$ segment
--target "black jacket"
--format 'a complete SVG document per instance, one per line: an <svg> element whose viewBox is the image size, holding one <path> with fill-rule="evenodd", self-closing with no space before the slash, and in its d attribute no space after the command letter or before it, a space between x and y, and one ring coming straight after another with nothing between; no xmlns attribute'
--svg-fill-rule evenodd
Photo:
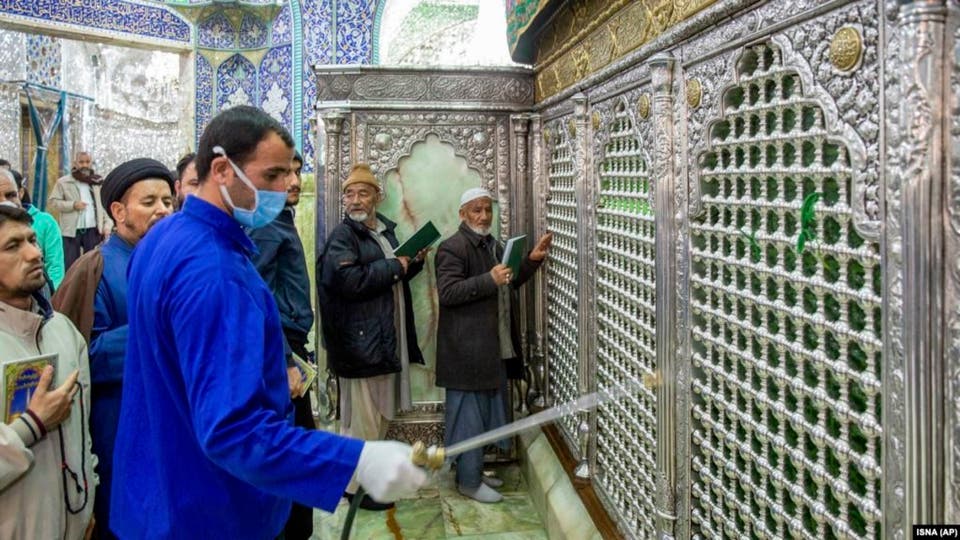
<svg viewBox="0 0 960 540"><path fill-rule="evenodd" d="M425 363L418 345L414 321L412 300L408 282L422 270L423 262L411 262L405 275L398 259L386 259L379 244L364 225L346 218L332 230L318 260L317 272L318 286L318 301L321 311L321 325L329 366L337 376L348 378L360 378L398 372L402 369L396 350L393 285L402 279L405 304L405 323L410 363ZM378 213L378 217L387 227L383 234L393 247L399 245L394 232L396 224Z"/></svg>
<svg viewBox="0 0 960 540"><path fill-rule="evenodd" d="M541 264L526 257L521 265L519 273L512 282L510 324L513 347L518 357L506 360L500 359L498 323L498 288L489 272L502 258L503 249L498 242L495 248L496 260L489 253L489 243L495 240L490 236L482 237L461 223L459 230L440 244L436 257L437 286L439 298L439 318L438 322L436 384L446 388L467 391L491 390L501 388L506 378L521 378L523 362L519 336L518 288L534 274Z"/></svg>
<svg viewBox="0 0 960 540"><path fill-rule="evenodd" d="M305 344L314 320L310 297L309 282L303 245L296 229L292 208L286 207L270 225L247 231L249 236L258 248L258 252L252 259L258 271L272 292L280 314L281 323L286 337L288 355L293 344L289 343L291 336L299 343Z"/></svg>

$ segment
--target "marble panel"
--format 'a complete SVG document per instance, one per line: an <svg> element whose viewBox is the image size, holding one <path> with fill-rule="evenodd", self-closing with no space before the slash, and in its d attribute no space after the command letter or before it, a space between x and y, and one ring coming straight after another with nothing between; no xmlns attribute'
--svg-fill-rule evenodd
<svg viewBox="0 0 960 540"><path fill-rule="evenodd" d="M497 533L532 531L542 530L543 526L528 494L506 494L502 502L495 504L481 503L465 497L453 497L441 498L447 536L464 536Z"/></svg>
<svg viewBox="0 0 960 540"><path fill-rule="evenodd" d="M457 537L467 540L547 540L549 537L547 531L542 529L527 531L498 533L463 536Z"/></svg>
<svg viewBox="0 0 960 540"><path fill-rule="evenodd" d="M358 510L351 533L351 540L377 540L385 538L403 538L431 540L440 540L446 538L442 508L439 498L433 498L402 500L397 502L394 510L383 512L375 512L364 510ZM334 539L339 538L343 529L346 514L349 507L344 498L333 514L319 512L315 513L313 538L321 539Z"/></svg>
<svg viewBox="0 0 960 540"><path fill-rule="evenodd" d="M596 527L590 518L588 513L570 481L566 480L557 482L547 493L547 512L544 520L550 537L555 538L579 538L588 539L598 534Z"/></svg>
<svg viewBox="0 0 960 540"><path fill-rule="evenodd" d="M535 431L536 436L529 439L521 438L522 444L522 464L524 476L529 487L529 491L536 507L541 513L545 513L547 506L546 495L556 482L563 480L566 474L556 457L545 435L539 431Z"/></svg>
<svg viewBox="0 0 960 540"><path fill-rule="evenodd" d="M468 167L465 158L456 155L453 147L430 134L426 140L413 145L410 155L400 159L398 167L387 172L381 180L384 184L386 196L378 209L386 216L397 223L396 233L401 243L428 221L432 221L444 239L456 232L460 222L458 214L459 198L465 189L482 186L482 180L478 172ZM439 311L434 260L436 245L427 258L424 270L410 282L415 314L418 340L426 362L424 366L414 365L411 370L411 384L414 401L443 401L443 390L435 386L436 333ZM500 223L495 216L494 223Z"/></svg>

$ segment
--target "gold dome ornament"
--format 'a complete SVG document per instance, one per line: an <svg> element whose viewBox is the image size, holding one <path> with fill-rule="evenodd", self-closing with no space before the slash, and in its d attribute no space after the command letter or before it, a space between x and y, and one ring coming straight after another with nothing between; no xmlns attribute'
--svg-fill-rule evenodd
<svg viewBox="0 0 960 540"><path fill-rule="evenodd" d="M863 40L858 30L852 27L847 26L839 29L832 38L829 51L829 58L834 67L839 71L848 72L854 70L858 65L862 56L863 50Z"/></svg>
<svg viewBox="0 0 960 540"><path fill-rule="evenodd" d="M689 79L686 84L686 97L687 103L690 108L696 108L700 106L702 95L702 86L699 80L695 79Z"/></svg>

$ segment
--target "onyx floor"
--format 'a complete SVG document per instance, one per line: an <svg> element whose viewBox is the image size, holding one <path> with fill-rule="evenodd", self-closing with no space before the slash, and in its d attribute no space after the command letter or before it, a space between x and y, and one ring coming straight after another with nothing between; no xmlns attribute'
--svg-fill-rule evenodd
<svg viewBox="0 0 960 540"><path fill-rule="evenodd" d="M351 536L351 540L432 540L458 538L477 540L546 540L548 536L530 497L527 486L516 464L491 468L506 483L499 490L504 496L504 501L494 504L483 504L462 496L457 492L452 472L437 473L427 486L420 490L418 497L397 502L395 509L384 512L358 511ZM314 540L336 540L340 538L348 506L343 499L333 515L318 510L314 516Z"/></svg>

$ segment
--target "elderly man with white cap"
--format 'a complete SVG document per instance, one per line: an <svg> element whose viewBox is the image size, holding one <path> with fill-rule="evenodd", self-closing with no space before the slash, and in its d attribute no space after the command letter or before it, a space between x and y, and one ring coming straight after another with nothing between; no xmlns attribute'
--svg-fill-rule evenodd
<svg viewBox="0 0 960 540"><path fill-rule="evenodd" d="M461 222L458 231L440 244L436 257L437 285L440 305L438 326L436 384L446 389L445 442L448 446L505 424L507 378L522 378L523 360L519 340L517 312L512 308L518 304L516 292L538 269L547 256L552 240L552 232L543 235L521 264L518 275L512 276L508 267L500 263L504 248L490 233L493 216L493 196L486 189L472 188L462 194L459 211ZM461 455L457 459L457 484L460 493L481 502L493 503L503 499L493 488L503 485L500 479L483 476L483 450L478 449Z"/></svg>

